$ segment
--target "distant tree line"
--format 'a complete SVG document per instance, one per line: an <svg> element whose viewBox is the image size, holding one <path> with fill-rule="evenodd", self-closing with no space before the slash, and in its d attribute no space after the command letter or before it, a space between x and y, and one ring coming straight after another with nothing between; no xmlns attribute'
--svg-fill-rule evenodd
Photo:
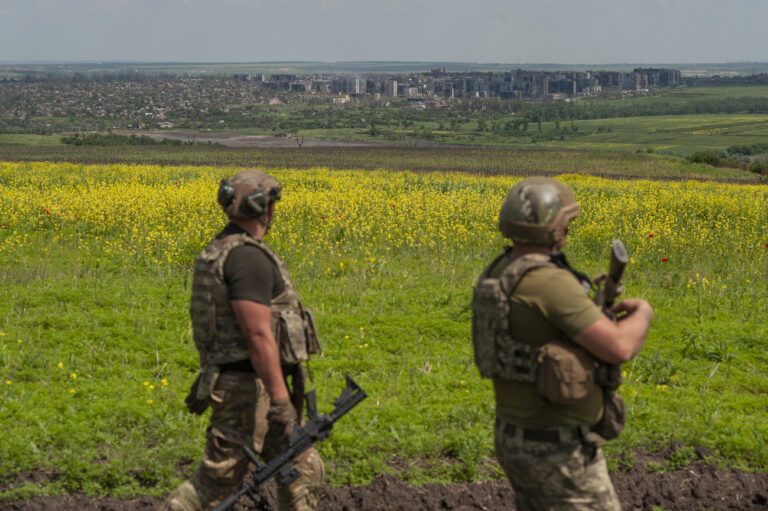
<svg viewBox="0 0 768 511"><path fill-rule="evenodd" d="M70 145L81 146L139 146L160 145L179 146L184 144L181 140L165 138L159 141L145 135L138 136L136 135L125 136L116 134L97 134L99 133L87 134L76 133L61 138L61 143Z"/></svg>
<svg viewBox="0 0 768 511"><path fill-rule="evenodd" d="M686 159L691 162L696 163L702 163L718 167L738 168L744 170L748 170L763 175L768 175L768 157L768 144L759 143L748 145L733 145L728 147L723 151L699 151L689 155Z"/></svg>

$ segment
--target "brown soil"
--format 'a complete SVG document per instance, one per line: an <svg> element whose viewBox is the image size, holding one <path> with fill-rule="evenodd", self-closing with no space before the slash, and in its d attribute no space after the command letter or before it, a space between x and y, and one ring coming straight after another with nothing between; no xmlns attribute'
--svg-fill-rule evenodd
<svg viewBox="0 0 768 511"><path fill-rule="evenodd" d="M356 141L312 139L300 137L293 135L274 136L266 135L248 135L235 133L215 132L195 132L152 130L148 131L122 130L115 130L115 134L126 135L144 135L158 141L166 139L180 140L184 142L209 143L218 144L228 147L268 148L326 147L366 147L384 144L374 142L369 143Z"/></svg>
<svg viewBox="0 0 768 511"><path fill-rule="evenodd" d="M683 469L660 473L649 473L644 469L646 462L639 460L629 472L612 475L613 482L625 510L649 510L656 506L665 510L749 510L768 509L768 473L720 469L701 460L696 460ZM323 487L318 511L393 511L452 510L458 511L514 509L514 493L506 481L489 481L448 485L432 484L412 486L392 475L378 476L370 485L337 488ZM11 503L0 502L0 510L41 511L45 510L80 511L107 511L150 510L158 507L162 499L150 497L140 497L128 500L112 498L92 498L75 494L63 496L38 496L26 501ZM236 506L237 510L252 509L267 511L276 509L274 482L262 490L263 500L258 506Z"/></svg>

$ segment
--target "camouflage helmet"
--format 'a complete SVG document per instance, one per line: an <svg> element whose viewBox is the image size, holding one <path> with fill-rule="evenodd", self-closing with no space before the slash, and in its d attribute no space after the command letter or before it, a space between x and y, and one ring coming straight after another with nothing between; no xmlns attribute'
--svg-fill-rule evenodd
<svg viewBox="0 0 768 511"><path fill-rule="evenodd" d="M579 213L579 207L571 190L565 185L553 179L544 177L532 177L519 182L513 187L504 201L499 216L499 229L504 236L521 243L551 247L565 238L568 225Z"/></svg>
<svg viewBox="0 0 768 511"><path fill-rule="evenodd" d="M281 188L275 178L265 172L255 169L248 169L235 174L230 180L222 179L218 192L217 201L229 218L261 218L267 211L270 204L281 198Z"/></svg>

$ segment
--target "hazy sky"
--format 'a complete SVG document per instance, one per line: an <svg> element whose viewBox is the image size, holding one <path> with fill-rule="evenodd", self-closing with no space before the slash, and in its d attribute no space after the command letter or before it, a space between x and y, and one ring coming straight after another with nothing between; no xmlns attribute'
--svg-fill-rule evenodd
<svg viewBox="0 0 768 511"><path fill-rule="evenodd" d="M401 60L524 63L541 62L575 64L768 61L768 0L303 0L0 0L0 61L68 61L97 60L227 62L249 62L275 60L347 61L354 60Z"/></svg>

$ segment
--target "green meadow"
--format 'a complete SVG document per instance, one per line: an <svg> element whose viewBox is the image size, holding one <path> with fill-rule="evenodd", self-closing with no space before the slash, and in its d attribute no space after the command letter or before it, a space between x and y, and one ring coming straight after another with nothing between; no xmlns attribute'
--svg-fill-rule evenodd
<svg viewBox="0 0 768 511"><path fill-rule="evenodd" d="M213 199L217 181L241 168L230 164L216 167L1 163L0 168L0 390L0 483L2 498L11 500L37 493L83 492L89 495L163 495L193 471L202 451L207 418L188 414L182 402L198 368L187 313L192 259L225 222ZM315 311L325 351L309 365L321 412L329 411L343 384L343 373L352 375L370 396L341 421L320 448L332 485L367 483L382 472L393 472L412 483L462 481L502 477L492 453L493 398L489 381L481 380L472 361L470 331L472 287L481 269L506 245L494 226L499 205L516 178L458 173L271 168L286 189L269 242L285 257L304 302ZM624 434L606 448L612 471L626 470L638 452L669 452L669 459L646 470L669 470L685 466L702 446L710 464L768 471L768 382L766 349L768 222L766 186L689 181L667 182L564 175L585 211L573 226L566 249L574 265L592 275L606 268L611 239L623 238L632 258L626 273L626 296L640 296L652 302L657 313L644 350L624 367L628 378L622 390L631 417ZM34 482L16 483L23 474L36 474Z"/></svg>

